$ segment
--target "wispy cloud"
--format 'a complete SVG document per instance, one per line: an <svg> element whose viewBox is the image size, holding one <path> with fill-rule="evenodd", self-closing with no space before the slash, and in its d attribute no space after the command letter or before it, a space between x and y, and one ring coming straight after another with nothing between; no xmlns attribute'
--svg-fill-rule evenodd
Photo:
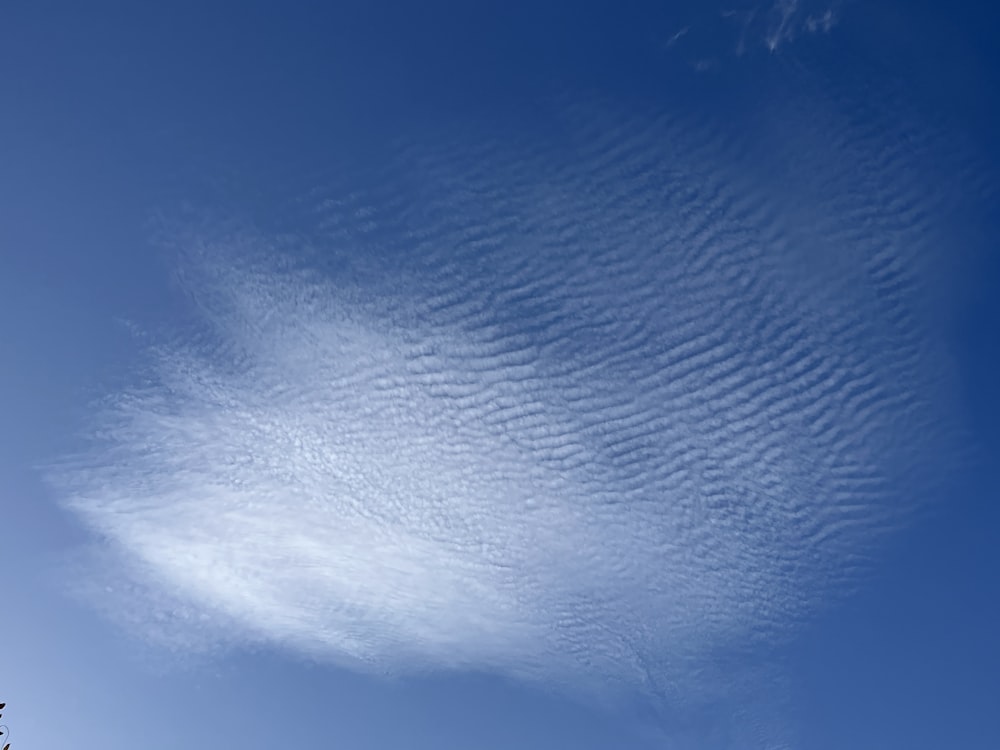
<svg viewBox="0 0 1000 750"><path fill-rule="evenodd" d="M671 35L665 43L665 47L669 48L674 45L690 32L690 26L685 26Z"/></svg>
<svg viewBox="0 0 1000 750"><path fill-rule="evenodd" d="M828 33L837 23L836 7L828 3L815 7L805 7L797 0L777 0L770 13L764 39L769 50L776 51L783 43L793 41L800 33Z"/></svg>
<svg viewBox="0 0 1000 750"><path fill-rule="evenodd" d="M769 28L765 38L768 47L772 52L784 41L794 37L797 25L793 22L799 10L799 0L777 0L770 13Z"/></svg>
<svg viewBox="0 0 1000 750"><path fill-rule="evenodd" d="M67 504L101 534L141 585L139 610L168 613L176 631L201 638L273 643L370 669L484 668L548 682L611 685L689 701L722 685L707 679L735 645L775 639L855 579L872 542L901 518L890 488L914 464L935 459L932 398L920 328L903 313L918 301L909 254L921 252L921 214L892 216L893 243L868 207L892 201L890 181L857 195L865 164L843 164L844 180L824 183L805 220L788 196L742 174L716 145L671 124L618 125L581 115L574 130L581 150L565 162L503 148L403 152L375 188L319 202L318 228L304 244L252 230L178 233L185 287L199 311L200 326L152 349L148 369L95 416L100 434L93 447L52 474ZM838 259L816 265L811 254L833 245Z"/></svg>
<svg viewBox="0 0 1000 750"><path fill-rule="evenodd" d="M703 70L708 68L696 65L699 60L713 60L712 68L733 55L739 57L759 51L766 50L772 53L806 35L829 33L838 24L841 4L839 0L820 2L813 0L775 0L769 4L728 4L720 9L704 10L699 18L693 19L665 42L664 49L692 59L691 63L696 69Z"/></svg>
<svg viewBox="0 0 1000 750"><path fill-rule="evenodd" d="M819 32L828 33L836 25L837 19L832 7L817 15L810 15L805 19L804 26L805 30L811 33L815 33Z"/></svg>

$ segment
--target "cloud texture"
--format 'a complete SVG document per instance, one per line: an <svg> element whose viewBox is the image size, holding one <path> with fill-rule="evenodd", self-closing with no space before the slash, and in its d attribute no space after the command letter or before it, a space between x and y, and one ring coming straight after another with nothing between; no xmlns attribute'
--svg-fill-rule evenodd
<svg viewBox="0 0 1000 750"><path fill-rule="evenodd" d="M177 230L173 241L198 324L151 349L149 367L99 409L94 445L52 474L66 501L116 551L140 611L160 613L172 632L194 639L277 644L365 669L388 671L451 668L487 669L546 682L608 685L660 695L691 695L722 680L724 653L773 640L857 581L878 540L919 505L924 477L944 465L942 364L926 325L921 279L932 234L927 206L910 193L905 164L845 125L818 152L804 142L782 146L800 159L794 172L781 170L781 149L767 151L770 178L740 144L666 119L620 123L584 107L565 113L566 142L403 147L378 169L304 201L313 228L293 235L248 228Z"/></svg>

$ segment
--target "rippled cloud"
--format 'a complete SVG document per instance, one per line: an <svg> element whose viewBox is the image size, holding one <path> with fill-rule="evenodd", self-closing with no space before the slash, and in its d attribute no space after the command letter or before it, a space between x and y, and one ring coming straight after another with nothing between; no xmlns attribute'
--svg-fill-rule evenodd
<svg viewBox="0 0 1000 750"><path fill-rule="evenodd" d="M667 120L617 123L581 108L566 115L571 147L451 144L403 148L365 179L308 198L312 227L293 236L249 228L178 228L173 235L180 277L197 313L197 326L157 342L134 386L111 395L95 416L98 433L90 448L53 470L51 477L69 507L98 532L120 567L116 591L97 596L115 612L129 606L142 632L169 630L180 644L271 643L366 670L484 669L585 690L631 690L692 702L740 682L725 665L739 649L775 642L858 580L879 541L920 504L924 470L945 465L950 442L941 429L942 363L921 317L929 216L893 155L846 130L803 162L801 185L755 177L726 142Z"/></svg>

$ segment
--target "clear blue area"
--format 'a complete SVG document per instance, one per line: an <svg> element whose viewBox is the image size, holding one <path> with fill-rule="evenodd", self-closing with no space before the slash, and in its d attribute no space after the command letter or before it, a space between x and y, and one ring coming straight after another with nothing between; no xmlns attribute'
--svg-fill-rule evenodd
<svg viewBox="0 0 1000 750"><path fill-rule="evenodd" d="M0 13L0 609L0 694L13 748L134 747L553 748L988 748L996 746L995 710L1000 701L998 493L1000 325L997 189L1000 71L996 9L989 3L804 2L738 8L708 3L351 2L329 3L8 3ZM700 167L668 178L719 199L721 217L771 217L759 236L788 251L792 290L798 276L851 286L849 266L883 224L894 257L924 262L908 304L903 334L842 334L893 388L912 388L931 405L923 422L906 409L888 413L877 437L912 470L886 462L879 502L903 515L892 532L852 550L866 563L840 580L855 558L794 556L794 580L807 611L788 611L789 627L709 642L677 680L656 636L660 615L622 613L620 640L642 624L635 648L654 689L614 680L600 660L579 672L580 695L544 663L528 678L478 641L448 664L432 646L388 647L360 670L320 647L317 652L241 618L228 641L211 631L197 653L149 637L158 616L143 587L160 585L140 571L134 592L101 598L107 574L101 552L131 542L88 526L66 505L75 488L50 482L51 467L82 452L115 483L114 459L89 446L104 399L140 386L148 351L198 328L198 294L183 281L185 242L247 226L318 275L361 284L364 306L451 290L482 300L547 251L571 264L575 246L542 250L518 245L478 263L469 248L421 250L410 231L429 225L443 238L458 236L433 211L462 179L498 190L467 215L470 236L491 232L489 201L501 202L520 174L540 186L524 223L548 221L544 192L597 142L620 122L659 139L664 120L686 139L681 157ZM587 287L612 296L589 300L543 284L500 306L493 323L530 340L546 315L584 318L620 293L622 315L642 311L654 339L670 328L672 307L617 290L610 271ZM613 166L592 169L625 182L568 181L573 191L608 190L608 216L570 216L586 236L613 235L635 206L658 200L659 181ZM362 243L325 246L314 204L356 191L390 219ZM637 555L607 580L658 580L652 554ZM638 241L655 279L674 251ZM845 165L828 148L859 158L856 184L834 172ZM505 172L505 153L552 171ZM614 349L596 334L565 357ZM684 699L701 674L713 683L708 698ZM624 480L632 476L609 441L603 454ZM868 223L836 207L867 205L880 214ZM725 685L730 668L734 683L768 675L759 692ZM823 487L824 469L806 468L802 488ZM733 618L755 617L767 607L750 597ZM659 467L655 437L638 460ZM748 499L738 496L718 512L727 519ZM637 373L654 349L626 359ZM834 396L854 408L850 388Z"/></svg>

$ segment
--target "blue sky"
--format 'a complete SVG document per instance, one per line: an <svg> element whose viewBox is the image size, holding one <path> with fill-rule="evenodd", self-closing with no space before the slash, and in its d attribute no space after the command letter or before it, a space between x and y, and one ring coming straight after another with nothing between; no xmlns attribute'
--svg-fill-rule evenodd
<svg viewBox="0 0 1000 750"><path fill-rule="evenodd" d="M14 747L62 748L81 740L114 748L282 746L366 748L986 748L996 743L990 714L998 700L996 482L990 455L998 455L996 193L994 10L970 4L800 3L421 3L96 5L12 3L0 22L0 342L0 529L3 572L0 691Z"/></svg>

